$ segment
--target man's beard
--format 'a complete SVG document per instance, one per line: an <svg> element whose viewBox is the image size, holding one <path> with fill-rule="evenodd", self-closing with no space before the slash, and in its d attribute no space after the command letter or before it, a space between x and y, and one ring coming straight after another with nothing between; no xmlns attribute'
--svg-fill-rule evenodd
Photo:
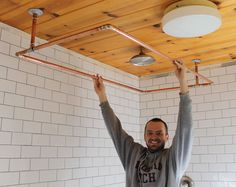
<svg viewBox="0 0 236 187"><path fill-rule="evenodd" d="M153 148L147 144L148 150L151 152L157 152L164 149L165 145L165 142L161 142L161 143L158 147L154 148Z"/></svg>

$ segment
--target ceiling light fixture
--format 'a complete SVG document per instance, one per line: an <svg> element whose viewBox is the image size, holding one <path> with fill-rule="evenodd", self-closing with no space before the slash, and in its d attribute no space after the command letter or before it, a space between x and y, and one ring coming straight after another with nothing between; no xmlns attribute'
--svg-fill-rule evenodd
<svg viewBox="0 0 236 187"><path fill-rule="evenodd" d="M132 57L132 58L128 61L132 64L136 66L145 66L153 64L155 61L155 60L152 56L148 55L143 52L143 49L144 48L140 47L140 52L139 54Z"/></svg>
<svg viewBox="0 0 236 187"><path fill-rule="evenodd" d="M188 38L202 36L213 32L217 30L221 25L221 16L218 10L216 5L212 2L207 0L182 0L170 5L166 9L164 13L164 17L162 19L162 28L165 33L171 36L181 38Z"/></svg>

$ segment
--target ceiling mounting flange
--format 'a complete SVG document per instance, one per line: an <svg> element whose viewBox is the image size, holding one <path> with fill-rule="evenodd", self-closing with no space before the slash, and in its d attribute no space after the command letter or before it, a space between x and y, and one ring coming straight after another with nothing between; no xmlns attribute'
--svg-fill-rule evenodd
<svg viewBox="0 0 236 187"><path fill-rule="evenodd" d="M195 63L199 64L201 61L200 59L192 59L192 62Z"/></svg>
<svg viewBox="0 0 236 187"><path fill-rule="evenodd" d="M30 15L34 15L41 16L43 13L43 8L30 8L29 10L28 8L28 12Z"/></svg>

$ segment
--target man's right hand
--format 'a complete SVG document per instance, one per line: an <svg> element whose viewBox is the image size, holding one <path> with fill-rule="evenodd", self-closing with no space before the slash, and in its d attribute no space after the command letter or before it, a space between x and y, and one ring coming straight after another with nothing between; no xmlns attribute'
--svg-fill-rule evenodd
<svg viewBox="0 0 236 187"><path fill-rule="evenodd" d="M101 103L107 101L106 93L105 90L105 86L104 86L102 77L97 74L98 75L95 75L91 78L93 78L94 87L95 91L99 98L100 102Z"/></svg>

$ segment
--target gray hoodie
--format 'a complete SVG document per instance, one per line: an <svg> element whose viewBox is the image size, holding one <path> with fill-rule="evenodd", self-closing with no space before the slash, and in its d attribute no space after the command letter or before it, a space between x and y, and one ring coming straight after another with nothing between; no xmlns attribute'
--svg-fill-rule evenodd
<svg viewBox="0 0 236 187"><path fill-rule="evenodd" d="M114 144L123 166L126 172L126 187L179 187L179 182L187 167L188 163L190 159L193 139L192 136L192 127L191 100L188 93L185 94L180 94L180 99L178 119L176 133L170 148L166 149L153 153L152 153L145 147L138 143L134 142L133 138L125 132L122 128L120 121L114 113L110 106L108 102L104 102L100 104L104 120L107 128L112 139Z"/></svg>

